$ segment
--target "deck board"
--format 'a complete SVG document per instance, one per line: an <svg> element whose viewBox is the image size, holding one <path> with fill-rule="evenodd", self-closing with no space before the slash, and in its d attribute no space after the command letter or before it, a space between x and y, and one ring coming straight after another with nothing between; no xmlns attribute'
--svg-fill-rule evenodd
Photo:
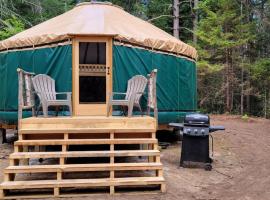
<svg viewBox="0 0 270 200"><path fill-rule="evenodd" d="M118 151L79 151L59 152L22 152L14 153L10 154L9 158L12 159L16 159L35 158L73 158L94 157L108 157L112 156L117 157L141 156L152 156L159 155L160 152L157 150L122 150Z"/></svg>
<svg viewBox="0 0 270 200"><path fill-rule="evenodd" d="M33 117L22 119L20 123L20 128L19 133L24 134L33 134L37 132L40 134L55 133L61 133L68 130L69 133L88 133L111 132L111 131L120 133L127 132L155 132L156 128L156 120L153 118L148 116L136 117L116 117L94 116L78 116L74 117L50 117L46 118L42 117Z"/></svg>
<svg viewBox="0 0 270 200"><path fill-rule="evenodd" d="M32 146L39 145L37 146L52 145L87 145L110 144L153 144L157 142L157 139L149 139L141 138L143 139L138 138L134 139L132 138L128 138L130 139L82 139L67 139L69 140L62 139L56 140L58 139L50 140L29 140L19 141L15 142L14 146Z"/></svg>
<svg viewBox="0 0 270 200"><path fill-rule="evenodd" d="M103 179L82 179L60 180L61 181L53 180L45 180L25 181L3 182L0 186L4 186L6 190L7 189L16 189L21 188L19 189L36 188L53 188L57 186L58 187L74 187L75 184L77 186L76 187L97 186L108 186L112 185L116 186L125 185L140 185L157 184L161 184L165 181L163 177L133 177L131 178L117 178L113 179L113 180L109 178Z"/></svg>
<svg viewBox="0 0 270 200"><path fill-rule="evenodd" d="M85 171L83 172L92 171L107 171L114 170L118 171L133 170L145 170L158 169L162 169L162 164L153 162L151 163L147 162L149 163L114 163L110 164L106 163L92 164L77 164L55 165L43 165L21 166L10 166L5 169L5 173L22 173L53 172L59 172L57 171L66 172L74 172Z"/></svg>

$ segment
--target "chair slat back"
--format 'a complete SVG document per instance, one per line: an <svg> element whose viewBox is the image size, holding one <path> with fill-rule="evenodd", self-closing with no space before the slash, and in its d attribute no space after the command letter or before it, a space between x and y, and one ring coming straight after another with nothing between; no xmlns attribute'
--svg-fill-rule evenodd
<svg viewBox="0 0 270 200"><path fill-rule="evenodd" d="M41 95L47 100L56 100L55 83L54 79L53 79L49 76L44 74L40 74L32 78L34 88L40 98L43 99L39 96Z"/></svg>
<svg viewBox="0 0 270 200"><path fill-rule="evenodd" d="M135 103L139 103L139 101L145 89L147 84L147 80L144 76L140 75L135 75L137 76L132 77L128 82L127 90L125 99L129 101L132 96L132 94L136 93L140 93L142 94L137 94L135 98Z"/></svg>

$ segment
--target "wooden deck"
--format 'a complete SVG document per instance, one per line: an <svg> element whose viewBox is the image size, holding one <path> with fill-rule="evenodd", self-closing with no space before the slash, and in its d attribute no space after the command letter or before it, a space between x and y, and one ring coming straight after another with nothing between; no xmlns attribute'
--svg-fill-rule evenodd
<svg viewBox="0 0 270 200"><path fill-rule="evenodd" d="M34 117L21 120L20 127L19 136L29 135L36 134L34 135L41 134L62 133L66 132L71 133L108 133L113 132L118 133L122 132L123 133L151 132L155 132L156 128L155 119L147 116L143 117L134 117L130 118L124 117L115 117L93 116L77 116L75 117L60 117L42 118L38 118Z"/></svg>
<svg viewBox="0 0 270 200"><path fill-rule="evenodd" d="M165 192L165 186L162 165L160 162L160 154L158 147L156 136L156 122L154 118L150 117L114 117L92 116L79 116L77 117L61 117L39 118L34 117L21 120L19 132L19 139L15 144L14 152L10 156L10 166L5 169L4 174L5 179L0 187L0 198L8 199L17 198L25 198L52 197L62 197L78 195L86 195L77 191L74 193L67 192L66 189L80 189L85 188L94 189L100 189L111 194L117 193L118 189L123 187L129 189L130 187L147 188L147 186L155 186L156 191ZM30 165L28 161L34 159L54 160L54 163L47 162ZM26 174L31 179L23 180L17 180L15 176L19 174ZM68 178L69 174L83 173L83 176L79 176L74 178ZM32 194L33 189L43 189L46 191ZM52 177L46 177L46 174L52 174ZM54 150L47 151L48 147ZM97 174L103 176L97 178ZM21 191L18 194L18 187ZM88 196L91 192L87 192ZM41 178L45 175L46 178Z"/></svg>

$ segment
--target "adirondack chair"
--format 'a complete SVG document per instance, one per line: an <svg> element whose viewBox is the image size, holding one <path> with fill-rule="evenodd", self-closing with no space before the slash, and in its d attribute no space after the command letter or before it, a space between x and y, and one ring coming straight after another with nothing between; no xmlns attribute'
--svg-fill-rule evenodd
<svg viewBox="0 0 270 200"><path fill-rule="evenodd" d="M70 113L72 116L72 107L71 96L71 92L56 92L55 89L55 80L50 77L44 74L40 74L32 78L33 85L35 90L40 100L41 105L42 105L43 114L46 118L48 115L48 107L51 106L68 106L69 108ZM57 95L66 95L66 99L57 99Z"/></svg>
<svg viewBox="0 0 270 200"><path fill-rule="evenodd" d="M27 72L19 68L17 68L18 78L18 127L20 124L20 119L22 119L22 116L23 110L27 110L31 109L32 110L32 114L34 117L35 113L35 104L34 91L32 81L32 77L36 74L29 72Z"/></svg>
<svg viewBox="0 0 270 200"><path fill-rule="evenodd" d="M158 112L157 103L156 88L157 70L158 69L153 69L149 75L148 73L148 92L147 109L147 114L150 115L150 113L151 109L153 109L154 115L158 123Z"/></svg>
<svg viewBox="0 0 270 200"><path fill-rule="evenodd" d="M113 92L110 96L107 108L107 115L108 117L111 109L111 107L113 111L113 106L116 105L120 106L124 106L128 107L128 117L132 117L133 107L138 107L141 113L142 113L142 110L140 104L140 99L143 94L147 84L147 80L144 76L140 75L135 75L137 76L132 77L128 82L127 90L126 93ZM125 97L124 99L113 99L114 95L121 95Z"/></svg>

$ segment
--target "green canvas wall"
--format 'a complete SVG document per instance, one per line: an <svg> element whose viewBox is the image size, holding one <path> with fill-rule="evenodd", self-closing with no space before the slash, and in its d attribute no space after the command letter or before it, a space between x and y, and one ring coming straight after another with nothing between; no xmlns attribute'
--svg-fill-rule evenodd
<svg viewBox="0 0 270 200"><path fill-rule="evenodd" d="M192 111L196 110L196 64L186 59L164 54L156 53L141 49L114 45L113 50L113 91L125 91L128 79L137 74L147 75L153 69L158 68L157 89L159 116L160 123L166 123L172 121L176 121L183 116L186 111ZM6 121L15 122L17 118L17 106L18 81L16 69L19 67L27 71L34 72L37 74L43 73L49 75L56 80L56 87L57 91L71 91L72 85L72 49L71 45L31 50L17 51L0 53L0 120Z"/></svg>
<svg viewBox="0 0 270 200"><path fill-rule="evenodd" d="M17 68L19 67L27 71L34 72L37 74L41 73L50 75L52 77L56 80L56 87L58 91L71 91L72 64L72 49L70 45L65 45L67 46L62 46L50 48L45 48L33 50L16 51L10 52L6 52L0 53L0 116L0 120L7 121L14 121L17 119L18 97L18 81Z"/></svg>
<svg viewBox="0 0 270 200"><path fill-rule="evenodd" d="M113 61L114 65L113 69L114 71L113 81L114 91L125 91L127 80L137 74L148 75L154 68L158 69L157 76L157 90L158 106L159 112L178 111L194 111L197 107L196 68L196 64L193 62L186 59L165 54L157 53L137 48L133 48L115 45L113 48Z"/></svg>

